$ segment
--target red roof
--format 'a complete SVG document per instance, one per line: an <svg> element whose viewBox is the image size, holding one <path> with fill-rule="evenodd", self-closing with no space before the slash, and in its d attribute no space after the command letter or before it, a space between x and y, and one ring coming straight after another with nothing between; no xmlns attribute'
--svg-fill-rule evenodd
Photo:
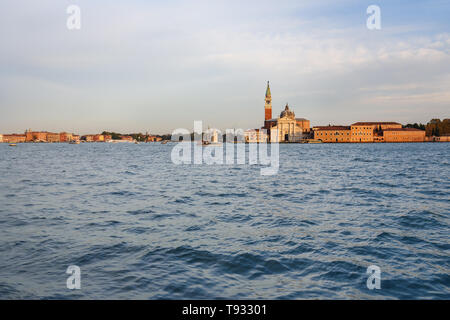
<svg viewBox="0 0 450 320"><path fill-rule="evenodd" d="M317 126L312 129L321 130L350 130L350 126Z"/></svg>
<svg viewBox="0 0 450 320"><path fill-rule="evenodd" d="M426 131L414 128L391 128L383 130L386 131L420 131L424 132Z"/></svg>
<svg viewBox="0 0 450 320"><path fill-rule="evenodd" d="M400 123L394 122L355 122L357 123L353 123L352 126L369 125L400 125Z"/></svg>

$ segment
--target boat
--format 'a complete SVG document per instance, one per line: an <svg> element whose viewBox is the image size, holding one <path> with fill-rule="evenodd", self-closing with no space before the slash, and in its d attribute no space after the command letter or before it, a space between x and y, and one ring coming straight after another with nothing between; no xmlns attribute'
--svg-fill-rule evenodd
<svg viewBox="0 0 450 320"><path fill-rule="evenodd" d="M162 144L167 144L168 142L168 140L165 140L160 143Z"/></svg>
<svg viewBox="0 0 450 320"><path fill-rule="evenodd" d="M318 139L307 139L301 142L304 143L311 143L309 144L314 143L322 143L322 140Z"/></svg>
<svg viewBox="0 0 450 320"><path fill-rule="evenodd" d="M203 141L198 141L198 144L204 146L219 146L223 144L220 142L212 142L205 140L201 140Z"/></svg>
<svg viewBox="0 0 450 320"><path fill-rule="evenodd" d="M9 144L9 146L18 146L14 143L10 143L12 144Z"/></svg>
<svg viewBox="0 0 450 320"><path fill-rule="evenodd" d="M109 143L134 143L134 141L126 140L109 140L105 142Z"/></svg>
<svg viewBox="0 0 450 320"><path fill-rule="evenodd" d="M70 144L80 144L80 141L74 140L73 140L68 143Z"/></svg>

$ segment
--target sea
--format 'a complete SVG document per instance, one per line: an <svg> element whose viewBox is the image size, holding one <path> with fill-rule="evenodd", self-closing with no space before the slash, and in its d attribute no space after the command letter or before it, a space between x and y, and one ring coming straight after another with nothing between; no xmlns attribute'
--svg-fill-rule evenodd
<svg viewBox="0 0 450 320"><path fill-rule="evenodd" d="M261 175L261 165L174 164L170 157L175 144L146 143L137 144L85 143L80 145L60 144L0 144L0 299L450 299L450 143L354 144L283 144L279 146L279 171L273 175ZM78 266L80 289L68 289L69 266ZM375 266L380 271L375 281L371 272Z"/></svg>

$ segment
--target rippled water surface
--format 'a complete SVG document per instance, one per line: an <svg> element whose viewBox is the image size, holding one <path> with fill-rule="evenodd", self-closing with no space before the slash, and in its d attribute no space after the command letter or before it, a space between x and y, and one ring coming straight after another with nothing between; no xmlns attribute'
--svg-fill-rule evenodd
<svg viewBox="0 0 450 320"><path fill-rule="evenodd" d="M258 166L240 166L174 165L169 158L173 145L149 144L20 144L15 148L0 143L0 298L71 298L204 299L208 298L293 299L331 298L346 299L450 299L450 176L449 172L450 144L352 144L280 145L280 172L273 176L261 176ZM81 267L81 290L67 290L65 270L70 264ZM382 272L381 290L369 290L366 286L368 265L378 265Z"/></svg>

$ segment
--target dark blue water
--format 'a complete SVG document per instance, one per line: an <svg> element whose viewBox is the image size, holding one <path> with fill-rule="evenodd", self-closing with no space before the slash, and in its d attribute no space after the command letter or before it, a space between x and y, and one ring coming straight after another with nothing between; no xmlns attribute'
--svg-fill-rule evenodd
<svg viewBox="0 0 450 320"><path fill-rule="evenodd" d="M121 298L153 299L260 298L289 299L310 298L366 299L450 299L450 176L449 172L450 144L354 144L280 145L280 172L273 176L261 176L258 166L241 166L173 165L170 159L172 145L150 144L20 144L15 148L0 143L0 298L84 298L112 299ZM66 269L70 264L81 267L81 290L66 289ZM370 264L381 267L381 290L368 290L366 269Z"/></svg>

